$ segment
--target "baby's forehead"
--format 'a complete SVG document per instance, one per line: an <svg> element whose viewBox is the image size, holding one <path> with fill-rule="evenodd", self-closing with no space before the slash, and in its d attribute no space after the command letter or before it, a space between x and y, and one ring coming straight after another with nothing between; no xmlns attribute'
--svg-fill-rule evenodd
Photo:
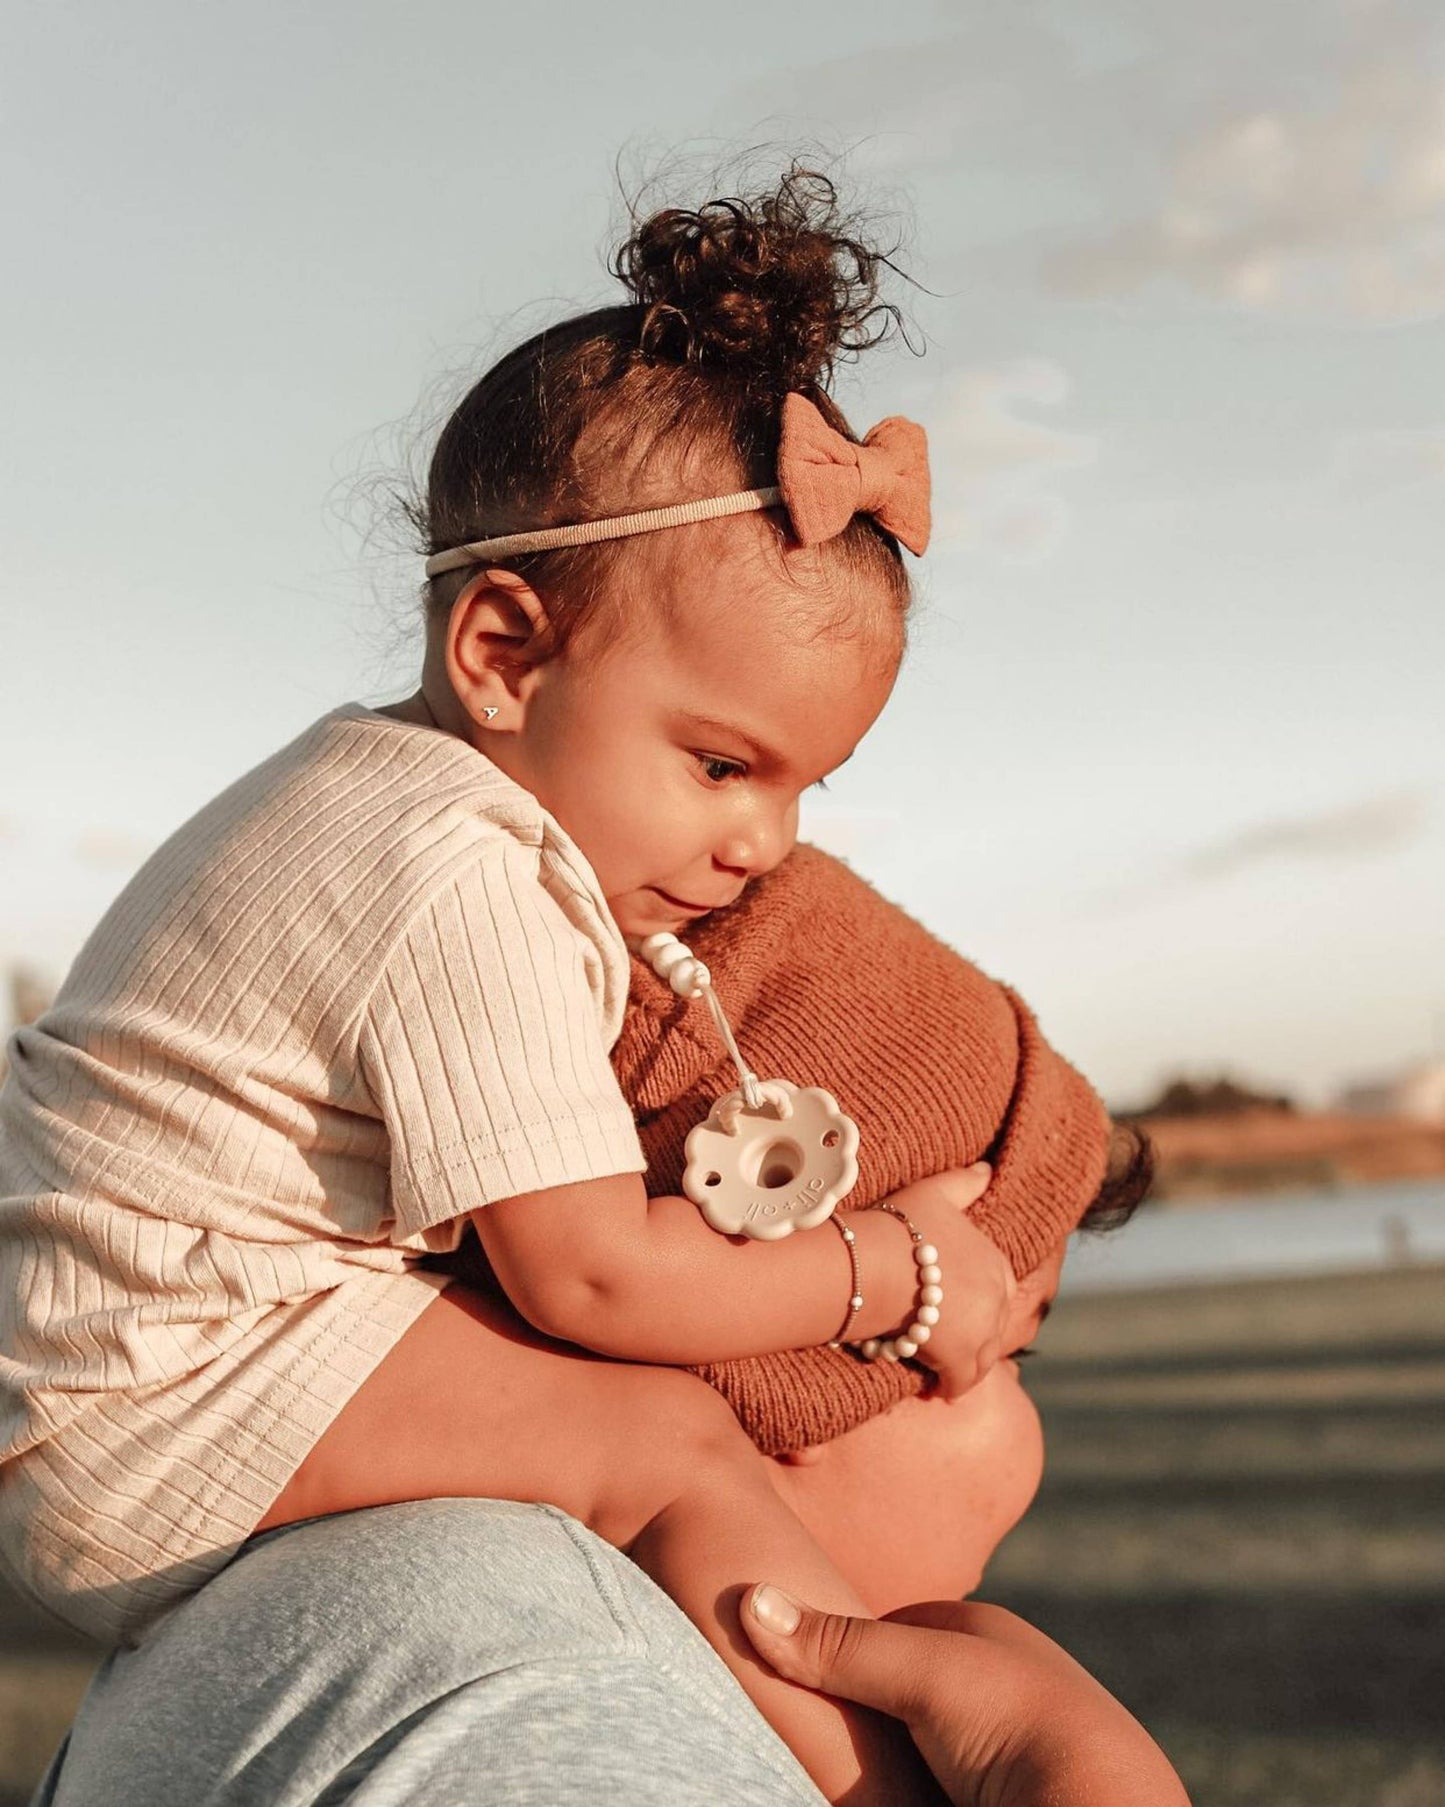
<svg viewBox="0 0 1445 1807"><path fill-rule="evenodd" d="M886 596L861 583L842 560L829 556L827 547L801 547L791 542L775 510L650 535L655 545L638 547L651 566L635 595L644 596L660 627L690 648L715 656L719 647L731 655L751 645L767 656L788 656L820 648L833 655L853 651L859 659L896 666L901 647L900 626Z"/></svg>

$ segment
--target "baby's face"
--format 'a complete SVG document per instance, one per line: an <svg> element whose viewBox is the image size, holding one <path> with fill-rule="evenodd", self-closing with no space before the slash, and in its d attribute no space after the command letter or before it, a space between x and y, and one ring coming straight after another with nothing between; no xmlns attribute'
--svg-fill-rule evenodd
<svg viewBox="0 0 1445 1807"><path fill-rule="evenodd" d="M846 603L819 578L816 560L787 573L762 537L775 531L754 516L658 535L644 564L650 594L638 598L641 626L609 644L585 628L574 648L536 672L523 731L507 765L583 849L623 934L639 937L665 928L681 934L705 911L733 903L750 880L778 865L796 841L799 794L845 761L884 705L897 673L897 651L874 636L817 635L816 623Z"/></svg>

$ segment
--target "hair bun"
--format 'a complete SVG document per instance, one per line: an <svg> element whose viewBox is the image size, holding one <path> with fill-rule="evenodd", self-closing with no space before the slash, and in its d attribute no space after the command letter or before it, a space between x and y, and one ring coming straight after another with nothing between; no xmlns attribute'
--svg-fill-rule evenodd
<svg viewBox="0 0 1445 1807"><path fill-rule="evenodd" d="M615 257L613 268L644 313L640 346L648 356L725 371L749 388L784 392L828 383L836 362L884 339L900 319L896 306L878 300L880 272L894 267L889 257L850 235L831 180L816 171L794 167L767 195L711 200L695 211L667 208L640 222Z"/></svg>

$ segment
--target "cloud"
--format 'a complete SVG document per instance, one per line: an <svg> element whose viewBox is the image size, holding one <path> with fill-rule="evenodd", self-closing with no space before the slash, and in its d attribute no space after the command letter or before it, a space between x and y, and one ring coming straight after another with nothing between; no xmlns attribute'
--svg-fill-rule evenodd
<svg viewBox="0 0 1445 1807"><path fill-rule="evenodd" d="M1333 476L1337 486L1358 497L1381 494L1420 484L1445 485L1445 429L1401 429L1376 430L1347 435L1338 447Z"/></svg>
<svg viewBox="0 0 1445 1807"><path fill-rule="evenodd" d="M1045 259L1045 275L1055 288L1077 295L1115 295L1169 277L1213 299L1255 312L1326 318L1361 324L1391 324L1432 317L1445 310L1445 75L1412 32L1394 28L1385 8L1363 55L1344 66L1325 102L1253 106L1216 120L1185 141L1174 157L1168 192L1158 210L1093 239L1076 243Z"/></svg>
<svg viewBox="0 0 1445 1807"><path fill-rule="evenodd" d="M739 118L763 121L784 141L817 133L822 151L846 141L850 171L891 175L934 167L951 168L966 150L984 157L990 146L1016 151L1036 138L1037 128L1018 103L1021 90L1054 95L1079 78L1078 62L1065 39L1048 21L1032 18L1021 8L977 15L963 29L903 42L874 44L865 49L790 67L769 67L764 75L730 90L721 109L732 133Z"/></svg>
<svg viewBox="0 0 1445 1807"><path fill-rule="evenodd" d="M74 844L74 855L82 865L98 869L133 871L147 858L155 844L127 832L102 828L91 828L82 833Z"/></svg>
<svg viewBox="0 0 1445 1807"><path fill-rule="evenodd" d="M1106 887L1081 900L1079 914L1085 918L1114 918L1120 913L1153 906L1260 867L1294 861L1345 863L1376 857L1409 845L1423 833L1429 817L1427 799L1419 793L1402 792L1384 795L1327 811L1248 825L1197 848L1158 872Z"/></svg>
<svg viewBox="0 0 1445 1807"><path fill-rule="evenodd" d="M967 548L984 550L1012 561L1033 561L1046 555L1066 529L1070 513L1068 503L1048 486L1051 475L1094 463L1099 443L1097 437L1042 422L1019 410L1060 410L1069 399L1072 384L1064 371L1044 358L1030 357L1000 366L967 368L946 380L929 412L930 448L934 471L936 523L941 536Z"/></svg>
<svg viewBox="0 0 1445 1807"><path fill-rule="evenodd" d="M1423 828L1428 813L1422 796L1400 792L1314 815L1282 819L1247 827L1201 848L1181 862L1175 871L1179 878L1211 881L1280 859L1349 860L1389 852L1414 840Z"/></svg>
<svg viewBox="0 0 1445 1807"><path fill-rule="evenodd" d="M63 866L101 872L125 871L128 875L141 865L154 850L157 841L128 830L97 825L82 828L75 825L0 815L0 843L17 842L25 844L33 857L53 869Z"/></svg>

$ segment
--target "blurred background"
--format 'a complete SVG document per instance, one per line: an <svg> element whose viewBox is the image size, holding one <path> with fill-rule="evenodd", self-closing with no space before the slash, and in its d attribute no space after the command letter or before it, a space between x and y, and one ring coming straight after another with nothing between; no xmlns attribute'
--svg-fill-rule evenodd
<svg viewBox="0 0 1445 1807"><path fill-rule="evenodd" d="M1445 22L1433 0L1164 0L917 0L678 8L461 7L450 0L216 7L58 0L0 23L9 278L0 293L7 419L0 702L0 1014L38 1012L105 905L153 846L215 791L342 699L391 700L414 679L419 568L393 506L470 378L524 333L610 295L604 266L632 193L696 203L716 167L770 181L794 152L824 157L847 194L901 239L913 344L870 355L838 388L857 424L905 411L930 430L940 515L906 668L879 724L826 794L807 796L803 831L1034 1003L1050 1036L1161 1142L1161 1196L1122 1234L1079 1249L1030 1376L1050 1433L1051 1470L1036 1510L1002 1550L985 1587L1056 1633L1151 1724L1200 1805L1435 1807L1445 1794L1445 610ZM20 1801L78 1698L91 1657L0 1602L0 1807Z"/></svg>

